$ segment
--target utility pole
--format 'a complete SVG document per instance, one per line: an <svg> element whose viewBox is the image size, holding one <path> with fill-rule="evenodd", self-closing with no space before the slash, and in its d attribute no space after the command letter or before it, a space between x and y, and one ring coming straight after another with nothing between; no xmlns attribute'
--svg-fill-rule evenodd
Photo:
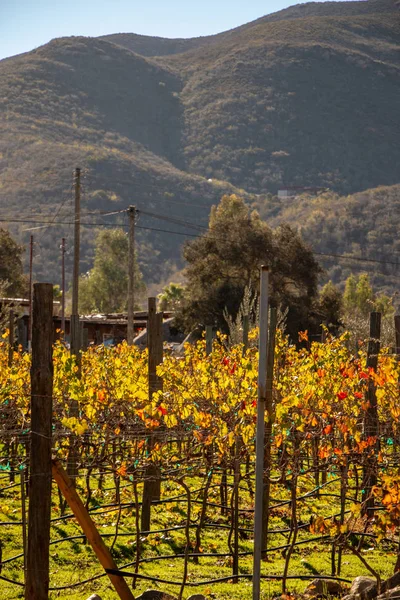
<svg viewBox="0 0 400 600"><path fill-rule="evenodd" d="M80 352L82 344L82 339L78 308L79 282L80 242L80 176L81 172L79 167L74 170L75 213L74 226L74 252L73 271L72 294L72 311L70 319L70 348L71 354L75 356L79 371L80 378ZM78 473L78 440L75 434L71 434L69 441L69 448L67 460L67 471L73 482L75 483ZM77 400L71 400L69 413L70 417L78 418L79 413Z"/></svg>
<svg viewBox="0 0 400 600"><path fill-rule="evenodd" d="M61 323L62 337L65 338L65 238L62 238L61 248L62 268L62 280L61 291L62 295L61 300Z"/></svg>
<svg viewBox="0 0 400 600"><path fill-rule="evenodd" d="M128 304L127 327L127 341L129 345L132 345L134 337L134 304L135 262L135 226L136 206L130 206L128 210L129 220L129 262L128 269L129 273L128 286Z"/></svg>
<svg viewBox="0 0 400 600"><path fill-rule="evenodd" d="M32 313L33 291L33 240L34 238L32 234L30 237L30 247L29 270L29 311L28 330L27 334L28 352L32 351L31 350L32 332Z"/></svg>
<svg viewBox="0 0 400 600"><path fill-rule="evenodd" d="M78 355L81 345L81 338L78 307L79 287L79 274L80 252L80 201L81 187L80 178L81 172L80 168L76 168L74 174L75 209L74 228L74 250L73 273L72 296L72 309L70 325L71 347L71 352L76 355Z"/></svg>

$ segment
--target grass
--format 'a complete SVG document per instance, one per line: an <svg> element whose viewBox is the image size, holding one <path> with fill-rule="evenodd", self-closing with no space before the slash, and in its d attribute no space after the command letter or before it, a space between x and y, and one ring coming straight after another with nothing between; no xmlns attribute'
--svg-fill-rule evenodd
<svg viewBox="0 0 400 600"><path fill-rule="evenodd" d="M103 572L91 548L82 539L61 541L50 546L50 587L68 586ZM288 574L315 575L331 575L331 542L310 540L316 536L306 529L300 530L299 539L311 541L294 548ZM163 534L154 533L142 538L142 559L184 553L185 543L184 529ZM124 508L121 514L120 533L112 553L119 567L134 562L136 541L134 508ZM231 582L208 584L198 587L186 587L184 597L202 592L206 597L224 600L251 599L251 580L240 580L237 585ZM202 557L197 565L190 558L188 569L188 583L232 575L231 557ZM69 590L50 591L50 600L67 597L71 600L81 600L96 592L104 600L111 600L117 596L106 576L89 583ZM173 499L165 504L153 506L152 530L185 524L187 505ZM183 558L170 558L154 562L141 562L139 574L180 582L183 571ZM362 555L384 578L392 574L396 556L390 545L375 546L369 543L362 548ZM299 522L308 523L311 513L328 516L339 511L335 498L323 496L299 503ZM0 503L0 521L12 521L21 519L20 484L2 492ZM2 525L0 536L3 549L3 561L20 553L22 548L21 525ZM204 528L201 545L203 553L229 552L226 529ZM91 515L109 547L115 531L117 516L116 511ZM369 574L357 557L347 551L343 553L341 577L351 580L358 575ZM59 540L82 533L75 519L52 522L51 541ZM96 480L92 479L91 484L95 492L91 504L92 509L114 503L115 495L111 479L105 481L105 492L96 491ZM262 574L282 574L285 560L281 550L269 554L262 566ZM3 565L2 576L22 582L23 562L21 558ZM287 527L289 512L286 506L271 511L270 529ZM143 590L151 588L161 589L177 595L180 587L139 580L134 593L137 597ZM23 598L23 589L0 580L0 597L5 600ZM272 598L280 593L281 581L264 580L261 585L263 599ZM215 507L209 507L207 512L208 520L221 525L228 524L228 519ZM126 482L121 488L121 502L133 502L132 483ZM162 486L162 498L174 497L181 492L172 482ZM303 592L309 582L291 579L287 584L290 592ZM240 557L240 574L252 573L252 556ZM239 545L241 552L252 552L252 534L244 534ZM286 535L278 533L270 535L270 548L285 545ZM58 494L54 483L53 488L52 519L60 516ZM243 512L240 518L240 527L252 529L252 512ZM252 505L247 490L243 487L240 500L241 509L251 509ZM211 487L209 501L219 504L219 488ZM192 504L192 522L195 522L200 510L200 504ZM186 479L192 490L199 489L199 479ZM287 491L275 488L274 495L286 499ZM84 499L83 480L78 480L78 491ZM337 493L337 482L328 487ZM191 528L191 542L195 540L195 530ZM7 485L3 476L1 486ZM126 570L133 571L135 567L131 566Z"/></svg>

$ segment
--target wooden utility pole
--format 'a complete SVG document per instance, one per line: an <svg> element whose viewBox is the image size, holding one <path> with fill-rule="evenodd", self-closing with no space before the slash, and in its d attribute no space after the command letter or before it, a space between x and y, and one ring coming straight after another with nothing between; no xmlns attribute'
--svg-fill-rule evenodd
<svg viewBox="0 0 400 600"><path fill-rule="evenodd" d="M80 375L80 352L82 345L82 335L78 309L79 293L79 274L80 250L80 169L76 167L74 175L75 208L74 231L74 251L73 274L72 297L72 313L70 319L70 348L71 354L75 355ZM78 470L77 466L78 460L78 441L75 435L71 434L69 441L69 449L67 463L67 471L74 482L78 474ZM77 400L72 400L70 406L69 416L78 418L79 413Z"/></svg>
<svg viewBox="0 0 400 600"><path fill-rule="evenodd" d="M29 353L31 349L32 335L32 313L33 291L33 242L34 238L32 234L30 237L30 247L29 270L29 311L28 330L27 335L28 349Z"/></svg>
<svg viewBox="0 0 400 600"><path fill-rule="evenodd" d="M61 246L62 272L62 280L61 291L62 295L61 300L61 325L62 335L65 339L65 238L62 238Z"/></svg>
<svg viewBox="0 0 400 600"><path fill-rule="evenodd" d="M81 347L81 336L79 324L79 311L78 307L79 297L79 275L80 253L80 197L81 193L80 176L81 173L80 168L76 168L74 174L75 211L74 224L74 252L73 271L72 294L72 311L70 325L71 347L71 353L78 355Z"/></svg>
<svg viewBox="0 0 400 600"><path fill-rule="evenodd" d="M49 584L49 553L50 531L51 485L52 410L53 376L52 348L53 340L53 286L49 283L34 284L33 305L32 353L31 380L31 432L28 531L27 571L25 593L25 600L47 600Z"/></svg>
<svg viewBox="0 0 400 600"><path fill-rule="evenodd" d="M379 432L379 423L378 410L375 381L369 376L366 398L368 406L365 412L364 421L364 427L363 436L365 441L371 438L377 438L374 444L370 449L370 455L366 456L363 473L363 487L362 500L364 504L363 511L368 517L372 517L373 513L368 510L374 508L374 499L372 495L372 488L377 482L377 456L379 444L378 438ZM367 352L367 368L376 372L378 364L378 357L380 349L381 323L381 313L377 312L370 312L370 334Z"/></svg>
<svg viewBox="0 0 400 600"><path fill-rule="evenodd" d="M128 210L129 220L129 263L128 268L129 272L128 287L128 304L127 327L127 341L129 345L132 345L134 337L134 305L135 263L135 222L136 210L135 206L130 206Z"/></svg>

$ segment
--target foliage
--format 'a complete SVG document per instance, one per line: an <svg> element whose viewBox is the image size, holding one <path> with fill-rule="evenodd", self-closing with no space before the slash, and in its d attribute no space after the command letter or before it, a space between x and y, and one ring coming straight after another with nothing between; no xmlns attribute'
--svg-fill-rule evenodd
<svg viewBox="0 0 400 600"><path fill-rule="evenodd" d="M381 335L384 346L393 347L395 344L393 322L393 318L395 310L392 303L393 299L382 293L375 294L368 274L364 273L358 276L352 275L345 281L345 289L343 297L343 316L342 314L343 326L349 331L351 338L351 343L353 348L357 347L359 340L366 339L369 334L369 313L373 311L380 312L382 316L381 325Z"/></svg>
<svg viewBox="0 0 400 600"><path fill-rule="evenodd" d="M398 258L400 246L395 233L400 225L396 218L400 213L400 184L389 187L380 187L349 195L343 195L328 191L318 195L301 194L289 199L279 199L263 202L260 211L261 216L273 226L282 222L294 223L303 239L311 244L326 272L326 278L343 289L345 282L352 274L356 277L364 273L368 273L374 292L391 295L398 289Z"/></svg>
<svg viewBox="0 0 400 600"><path fill-rule="evenodd" d="M97 312L106 313L118 312L126 310L128 289L128 262L129 245L128 238L124 231L120 229L104 230L99 232L96 239L94 266L85 276L81 276L79 284L79 308L81 313L85 314ZM135 264L135 302L139 305L145 289L141 274L137 264Z"/></svg>
<svg viewBox="0 0 400 600"><path fill-rule="evenodd" d="M323 318L324 323L332 332L337 332L341 323L341 319L343 308L343 300L341 291L330 281L323 286L320 292L318 302L317 309Z"/></svg>
<svg viewBox="0 0 400 600"><path fill-rule="evenodd" d="M251 211L241 198L233 195L223 197L219 205L212 208L208 232L187 244L184 249L184 257L188 264L186 271L187 286L181 316L188 329L198 323L215 325L222 330L226 330L227 324L223 314L225 309L235 319L242 301L246 287L249 286L253 295L258 292L259 269L262 263L268 265L272 271L270 275L272 294L272 302L285 308L289 306L288 321L288 329L298 331L302 322L306 327L309 308L316 293L317 279L320 269L311 252L294 230L285 224L273 230L262 221L256 211Z"/></svg>
<svg viewBox="0 0 400 600"><path fill-rule="evenodd" d="M181 306L184 295L185 288L182 285L172 282L168 284L158 296L158 300L159 302L158 306L160 311L177 311Z"/></svg>
<svg viewBox="0 0 400 600"><path fill-rule="evenodd" d="M255 328L257 326L259 314L259 301L258 297L251 288L250 284L244 288L243 298L235 319L229 314L226 307L223 312L223 316L227 324L229 332L229 342L233 345L237 345L243 342L243 336L246 317L248 321L247 326L248 331Z"/></svg>
<svg viewBox="0 0 400 600"><path fill-rule="evenodd" d="M23 273L23 268L22 257L24 250L23 246L17 244L8 231L4 229L0 228L0 283L4 289L1 293L10 297L23 296L27 293L27 280Z"/></svg>
<svg viewBox="0 0 400 600"><path fill-rule="evenodd" d="M121 524L128 541L114 547L115 558L134 560L133 514L132 490L145 465L155 461L163 473L163 500L169 500L157 513L157 530L180 523L166 536L145 536L141 541L144 559L164 553L182 554L185 541L179 530L185 513L177 487L169 479L180 478L202 494L192 494L192 525L198 527L199 507L207 478L215 478L208 497L207 526L217 524L220 529L202 537L207 549L199 571L190 561L190 580L216 577L215 551L227 552L221 541L224 526L229 529L231 511L226 515L217 515L220 476L229 474L238 443L241 449L241 526L245 535L253 522L253 504L245 465L252 471L254 464L258 351L252 347L243 355L242 345L226 349L225 339L214 341L212 354L207 355L204 341L186 347L183 357L166 356L158 371L163 380L163 389L149 396L146 353L124 343L112 348L96 347L82 353L81 375L74 357L58 342L54 348L53 448L58 457L65 460L71 431L78 435L80 460L87 468L78 481L79 494L88 493L88 502L104 532L112 536L116 510L120 510ZM302 521L302 532L306 558L315 570L314 554L316 549L325 570L330 568L329 543L348 551L353 539L368 533L368 546L378 544L385 536L385 574L388 568L388 544L398 545L398 521L399 475L393 447L399 440L398 384L400 368L395 356L384 350L380 353L377 371L367 368L365 346L355 356L348 348L347 334L337 338L328 336L325 343L310 343L305 332L300 333L305 346L299 350L278 331L275 360L273 414L266 414L265 423L273 422L271 439L274 470L271 482L274 488L271 518L278 549L272 548L273 574L282 572L282 529L289 526L293 496L299 505L296 518ZM19 453L24 451L30 425L30 355L19 352L13 352L13 364L9 366L7 342L0 342L0 396L2 433L19 431ZM379 505L376 518L369 522L361 517L359 470L375 457L378 477L372 492ZM375 452L377 439L364 436L363 426L369 408L367 391L372 383L376 389L380 424L379 451ZM86 547L73 545L81 578L86 579L93 566ZM251 573L252 542L244 535L240 542L242 571ZM100 465L114 483L115 499L108 485L95 487L94 471ZM14 485L4 490L0 511L10 520L17 519L6 498L20 488ZM52 570L52 577L63 574L67 567L58 563L62 551L52 546L51 558L60 568ZM65 539L69 520L54 523L58 536ZM346 556L342 576L356 572L354 563ZM340 494L345 500L344 518L330 517L337 513ZM69 415L71 399L77 401L79 413L78 419ZM296 571L308 576L307 567L294 556ZM326 473L327 479L323 485L315 479L318 468ZM230 576L229 563L218 563L219 571ZM340 484L346 471L349 475L345 485L351 487L351 495ZM218 598L234 597L230 586ZM6 475L11 466L2 459L0 464ZM326 496L334 496L336 504L326 504ZM155 566L149 572L145 564L145 573L159 575ZM69 535L76 535L76 525L72 523ZM52 511L59 511L55 494ZM7 525L7 549L11 535ZM18 571L13 571L12 578L20 578ZM100 497L107 512L101 512ZM376 561L376 552L366 561ZM150 437L155 443L145 444Z"/></svg>

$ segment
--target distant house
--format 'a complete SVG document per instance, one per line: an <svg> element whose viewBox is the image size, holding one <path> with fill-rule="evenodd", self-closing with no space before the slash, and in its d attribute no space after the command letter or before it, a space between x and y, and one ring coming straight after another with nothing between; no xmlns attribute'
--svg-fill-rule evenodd
<svg viewBox="0 0 400 600"><path fill-rule="evenodd" d="M328 190L324 187L287 186L278 190L278 197L283 199L288 198L294 197L302 194L317 195Z"/></svg>
<svg viewBox="0 0 400 600"><path fill-rule="evenodd" d="M90 344L99 345L105 343L118 344L127 338L127 314L121 313L119 314L104 314L84 315L80 317L84 333L85 344L92 345ZM18 334L19 342L25 349L27 345L27 336L29 317L28 312L20 318L18 324ZM135 335L140 334L147 326L148 315L147 311L135 311L134 326ZM58 314L53 317L53 334L54 340L60 339L61 335L61 318ZM66 315L65 322L65 340L69 342L70 332L70 318ZM173 315L171 312L163 312L163 319L170 320Z"/></svg>
<svg viewBox="0 0 400 600"><path fill-rule="evenodd" d="M10 308L16 308L16 312L23 315L29 315L29 299L23 298L0 298L0 313L6 312ZM60 314L61 308L61 303L58 301L53 301L53 315L56 316Z"/></svg>
<svg viewBox="0 0 400 600"><path fill-rule="evenodd" d="M127 338L127 313L112 313L110 314L96 314L79 316L83 327L85 344L99 345L105 343L118 344ZM16 340L26 350L28 346L29 304L29 299L19 298L0 298L0 313L8 314L9 309L13 308L17 320L16 327L17 331ZM163 311L163 323L164 341L178 343L183 341L184 335L175 329L173 323L173 311ZM61 303L53 300L53 337L54 341L61 338L62 323L61 318ZM134 320L134 328L135 336L145 332L147 325L148 311L135 311ZM66 315L65 320L65 327L64 338L68 343L70 336L70 317ZM148 343L146 335L139 337L138 346Z"/></svg>

